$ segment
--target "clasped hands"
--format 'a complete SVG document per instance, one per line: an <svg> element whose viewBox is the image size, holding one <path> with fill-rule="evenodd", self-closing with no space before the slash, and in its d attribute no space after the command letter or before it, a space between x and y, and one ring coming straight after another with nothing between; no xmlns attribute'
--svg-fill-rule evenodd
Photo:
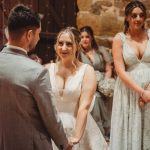
<svg viewBox="0 0 150 150"><path fill-rule="evenodd" d="M150 86L147 86L149 87L145 90L144 90L139 99L139 105L142 109L144 107L146 103L150 102Z"/></svg>
<svg viewBox="0 0 150 150"><path fill-rule="evenodd" d="M75 144L79 143L79 140L77 138L71 137L67 140L69 141L68 144L67 150L72 150L72 148Z"/></svg>

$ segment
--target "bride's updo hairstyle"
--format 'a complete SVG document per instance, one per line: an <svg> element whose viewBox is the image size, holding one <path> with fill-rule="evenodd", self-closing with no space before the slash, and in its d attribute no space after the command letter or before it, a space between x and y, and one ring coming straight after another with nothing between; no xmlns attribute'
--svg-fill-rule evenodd
<svg viewBox="0 0 150 150"><path fill-rule="evenodd" d="M125 8L125 13L124 28L124 32L125 34L128 30L129 26L128 20L127 22L126 17L130 15L132 13L133 9L139 7L143 12L145 20L147 16L146 12L146 8L145 5L141 2L137 0L134 0L130 2L130 4L129 2ZM144 24L143 27L144 29Z"/></svg>
<svg viewBox="0 0 150 150"><path fill-rule="evenodd" d="M63 29L62 29L58 34L56 38L56 44L54 46L56 52L57 52L57 48L59 39L62 34L66 34L67 33L70 37L70 38L74 45L75 43L77 50L75 57L76 58L78 58L79 52L81 49L80 43L81 39L80 36L80 32L74 27L67 27ZM60 60L60 59L57 55L57 57L56 61Z"/></svg>

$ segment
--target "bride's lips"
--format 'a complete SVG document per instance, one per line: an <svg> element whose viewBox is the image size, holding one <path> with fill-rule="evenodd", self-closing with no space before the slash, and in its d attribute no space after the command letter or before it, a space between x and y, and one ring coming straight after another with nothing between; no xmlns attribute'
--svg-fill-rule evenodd
<svg viewBox="0 0 150 150"><path fill-rule="evenodd" d="M68 55L70 53L65 52L67 53L59 53L62 55Z"/></svg>

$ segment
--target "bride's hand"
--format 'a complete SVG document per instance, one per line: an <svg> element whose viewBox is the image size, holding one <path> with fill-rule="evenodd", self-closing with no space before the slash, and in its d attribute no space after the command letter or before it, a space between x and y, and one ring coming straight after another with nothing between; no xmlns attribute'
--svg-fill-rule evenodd
<svg viewBox="0 0 150 150"><path fill-rule="evenodd" d="M79 143L79 139L74 137L69 137L69 142L73 143L71 144L74 145L76 144Z"/></svg>

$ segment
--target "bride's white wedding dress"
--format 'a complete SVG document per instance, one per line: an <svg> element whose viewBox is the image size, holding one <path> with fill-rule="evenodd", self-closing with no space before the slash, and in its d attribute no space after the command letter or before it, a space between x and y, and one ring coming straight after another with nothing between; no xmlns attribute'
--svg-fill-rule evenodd
<svg viewBox="0 0 150 150"><path fill-rule="evenodd" d="M54 94L56 99L55 98L56 109L58 110L60 118L61 118L63 125L64 128L68 137L72 135L73 132L75 127L76 119L75 114L78 107L79 98L81 93L81 86L86 67L87 67L87 64L83 64L73 76L69 77L65 85L65 89L61 91L61 90L58 89L56 79L56 64L54 63L52 63L49 68L50 77L51 87L52 85L52 90ZM79 143L80 144L76 144L73 148L73 150L107 150L107 144L103 136L96 123L89 112L87 119L87 122L83 137L82 138ZM58 150L55 145L53 142L53 148L54 150Z"/></svg>

